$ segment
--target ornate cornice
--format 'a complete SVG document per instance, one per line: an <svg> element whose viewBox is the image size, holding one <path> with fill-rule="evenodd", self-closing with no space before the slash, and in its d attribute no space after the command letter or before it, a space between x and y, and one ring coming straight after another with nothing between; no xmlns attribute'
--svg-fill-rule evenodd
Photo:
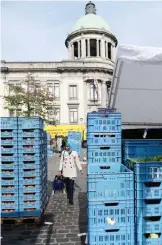
<svg viewBox="0 0 162 245"><path fill-rule="evenodd" d="M80 72L84 73L88 72L92 72L96 71L106 73L112 75L113 73L113 69L109 68L99 67L60 67L56 68L10 68L0 71L3 73L7 73L5 74L12 72L44 72L52 72L56 73L71 72Z"/></svg>

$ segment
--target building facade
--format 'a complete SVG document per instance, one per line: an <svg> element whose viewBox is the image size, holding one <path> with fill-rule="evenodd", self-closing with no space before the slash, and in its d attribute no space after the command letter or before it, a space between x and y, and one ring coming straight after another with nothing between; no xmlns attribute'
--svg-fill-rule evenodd
<svg viewBox="0 0 162 245"><path fill-rule="evenodd" d="M4 109L4 101L3 97L6 92L6 84L14 84L24 79L30 73L35 76L37 82L43 86L47 86L50 95L53 100L53 109L50 113L51 120L55 119L57 124L73 124L86 123L87 112L93 111L107 106L115 60L117 41L116 37L112 33L108 25L100 16L96 14L96 8L94 3L90 2L86 4L85 11L85 15L78 20L73 27L71 32L66 39L65 42L68 52L68 60L64 60L60 62L11 62L3 61L1 62L0 105L0 116L12 116L15 112L13 109L9 111Z"/></svg>

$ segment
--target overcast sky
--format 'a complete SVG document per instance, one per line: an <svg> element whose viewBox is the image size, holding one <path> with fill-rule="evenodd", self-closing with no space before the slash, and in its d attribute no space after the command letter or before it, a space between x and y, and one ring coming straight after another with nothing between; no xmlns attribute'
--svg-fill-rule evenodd
<svg viewBox="0 0 162 245"><path fill-rule="evenodd" d="M77 19L84 15L85 3L88 1L74 1L50 1L52 2L44 1L39 2L29 1L21 1L8 2L3 1L1 7L2 15L1 20L2 24L1 41L1 59L8 61L53 61L67 59L67 55L68 53L64 43L67 36L70 32ZM162 47L162 2L125 2L95 1L98 15L102 16L108 23L112 31L116 36L120 44L126 44L146 46Z"/></svg>

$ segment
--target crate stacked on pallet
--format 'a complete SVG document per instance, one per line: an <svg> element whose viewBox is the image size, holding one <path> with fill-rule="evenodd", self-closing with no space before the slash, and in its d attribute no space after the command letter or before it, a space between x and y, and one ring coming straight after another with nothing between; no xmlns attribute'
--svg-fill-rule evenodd
<svg viewBox="0 0 162 245"><path fill-rule="evenodd" d="M17 118L13 117L7 118L9 117L4 117L0 119L1 131L1 185L1 217L18 217L18 208L19 210L18 203L18 165L17 144Z"/></svg>
<svg viewBox="0 0 162 245"><path fill-rule="evenodd" d="M82 143L82 136L80 132L69 131L68 134L68 142L71 146L73 150L77 152L79 157L81 157Z"/></svg>
<svg viewBox="0 0 162 245"><path fill-rule="evenodd" d="M158 245L162 244L162 162L155 161L157 162L139 162L136 160L127 160L127 164L133 169L135 177L135 230L136 244L141 245L146 244L153 245L157 244Z"/></svg>
<svg viewBox="0 0 162 245"><path fill-rule="evenodd" d="M88 173L87 180L88 202L88 237L89 245L97 244L98 245L108 244L115 245L130 245L134 244L134 179L133 172L121 164L121 114L114 111L104 110L96 112L88 113L87 130L87 151L88 167L87 169Z"/></svg>
<svg viewBox="0 0 162 245"><path fill-rule="evenodd" d="M19 167L19 217L32 216L37 216L41 215L46 203L45 202L47 199L47 138L45 133L43 130L43 120L38 117L27 118L20 117L18 120L18 145Z"/></svg>

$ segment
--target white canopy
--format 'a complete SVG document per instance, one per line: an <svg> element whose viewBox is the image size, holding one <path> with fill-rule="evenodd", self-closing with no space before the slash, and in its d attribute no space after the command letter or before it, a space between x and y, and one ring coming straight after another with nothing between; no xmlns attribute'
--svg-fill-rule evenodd
<svg viewBox="0 0 162 245"><path fill-rule="evenodd" d="M141 47L121 45L118 49L116 65L114 73L110 95L109 108L115 108L122 113L122 121L126 128L137 128L145 126L148 127L162 127L162 48L145 47Z"/></svg>

